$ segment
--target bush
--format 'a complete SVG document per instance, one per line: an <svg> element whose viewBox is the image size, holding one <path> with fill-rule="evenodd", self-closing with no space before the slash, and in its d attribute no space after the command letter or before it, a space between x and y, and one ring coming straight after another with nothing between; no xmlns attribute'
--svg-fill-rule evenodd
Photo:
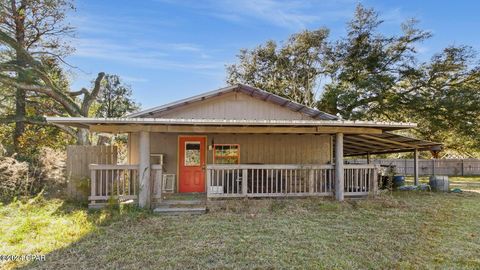
<svg viewBox="0 0 480 270"><path fill-rule="evenodd" d="M33 160L31 167L31 172L35 179L40 183L55 186L60 185L65 183L65 161L66 159L64 151L60 151L45 147L42 147L39 152L38 156Z"/></svg>
<svg viewBox="0 0 480 270"><path fill-rule="evenodd" d="M7 200L17 196L25 196L35 194L46 188L47 192L62 189L65 182L65 154L61 152L49 148L43 147L36 156L32 157L31 162L19 161L14 156L10 157L0 157L0 195L2 200Z"/></svg>
<svg viewBox="0 0 480 270"><path fill-rule="evenodd" d="M0 197L2 200L14 197L15 196L26 195L30 193L29 187L31 186L31 179L29 176L29 164L26 162L21 162L12 157L0 157Z"/></svg>

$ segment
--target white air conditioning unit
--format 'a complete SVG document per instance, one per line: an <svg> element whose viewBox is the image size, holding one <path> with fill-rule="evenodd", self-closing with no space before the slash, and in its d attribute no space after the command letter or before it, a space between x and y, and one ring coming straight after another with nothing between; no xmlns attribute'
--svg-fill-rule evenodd
<svg viewBox="0 0 480 270"><path fill-rule="evenodd" d="M164 165L165 163L165 154L157 153L152 153L151 155L150 153L151 160L151 164L159 164Z"/></svg>
<svg viewBox="0 0 480 270"><path fill-rule="evenodd" d="M173 193L175 189L175 174L165 174L163 175L162 188L162 192L167 193Z"/></svg>

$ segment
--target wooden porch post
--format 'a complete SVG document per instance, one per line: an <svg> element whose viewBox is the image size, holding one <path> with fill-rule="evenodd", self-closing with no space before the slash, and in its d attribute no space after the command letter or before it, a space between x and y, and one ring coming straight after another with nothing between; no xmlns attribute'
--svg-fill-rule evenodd
<svg viewBox="0 0 480 270"><path fill-rule="evenodd" d="M419 179L418 164L418 150L416 149L414 149L414 184L416 187L419 183Z"/></svg>
<svg viewBox="0 0 480 270"><path fill-rule="evenodd" d="M343 151L343 133L336 133L335 148L335 190L336 200L339 201L343 201L344 199L344 167L343 162L344 164Z"/></svg>
<svg viewBox="0 0 480 270"><path fill-rule="evenodd" d="M371 164L371 156L369 152L367 154L367 164Z"/></svg>
<svg viewBox="0 0 480 270"><path fill-rule="evenodd" d="M139 145L139 183L140 185L139 190L139 194L138 199L139 207L144 208L149 208L150 206L150 145L150 133L145 131L140 132Z"/></svg>

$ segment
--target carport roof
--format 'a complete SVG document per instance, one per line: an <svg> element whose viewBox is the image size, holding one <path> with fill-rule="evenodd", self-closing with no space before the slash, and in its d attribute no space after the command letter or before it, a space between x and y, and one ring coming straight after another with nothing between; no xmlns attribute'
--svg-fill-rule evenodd
<svg viewBox="0 0 480 270"><path fill-rule="evenodd" d="M414 151L416 149L419 151L438 151L442 150L442 144L425 140L418 139L402 135L395 134L391 132L384 132L381 134L346 134L344 137L344 156L354 156L372 154L384 154Z"/></svg>

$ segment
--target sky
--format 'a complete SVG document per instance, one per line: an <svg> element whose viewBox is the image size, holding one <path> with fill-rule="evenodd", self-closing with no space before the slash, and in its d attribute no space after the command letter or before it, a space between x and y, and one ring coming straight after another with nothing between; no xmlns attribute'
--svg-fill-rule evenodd
<svg viewBox="0 0 480 270"><path fill-rule="evenodd" d="M420 59L426 60L449 45L469 45L480 52L480 20L478 16L480 1L443 1L439 0L395 1L308 0L294 1L268 0L176 0L121 0L83 1L77 0L76 11L68 15L69 23L77 30L70 44L77 50L67 58L68 63L76 68L69 69L73 89L89 87L99 71L119 75L132 89L134 98L145 109L219 88L225 86L226 73L225 66L234 63L239 50L252 48L268 40L285 41L291 34L307 29L326 27L331 30L330 39L334 40L345 35L345 25L352 18L355 6L359 3L377 10L385 22L381 28L382 32L395 34L400 32L400 23L413 17L420 21L420 27L431 32L433 37L418 46Z"/></svg>

